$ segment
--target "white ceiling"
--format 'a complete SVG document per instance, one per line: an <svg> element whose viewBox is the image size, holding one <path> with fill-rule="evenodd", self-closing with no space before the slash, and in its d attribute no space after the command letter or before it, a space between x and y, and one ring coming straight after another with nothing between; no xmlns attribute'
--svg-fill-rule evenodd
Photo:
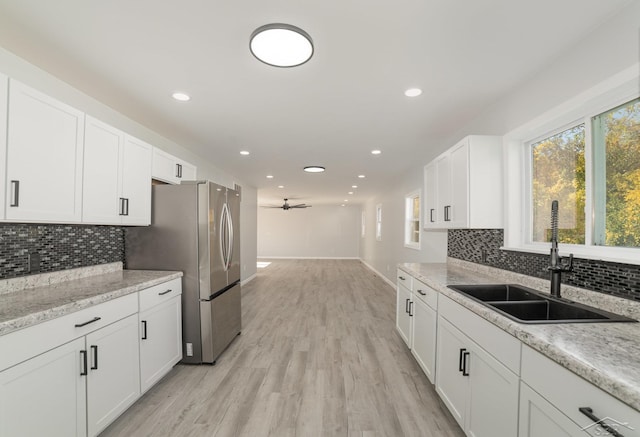
<svg viewBox="0 0 640 437"><path fill-rule="evenodd" d="M483 110L526 81L631 1L627 0L410 0L399 1L359 0L337 1L279 0L216 1L212 0L0 0L0 44L4 47L153 130L211 161L214 165L258 188L263 203L293 196L308 204L362 202L394 181L404 170L423 164L450 145L442 143ZM251 57L248 38L257 27L272 22L290 23L306 30L314 40L315 56L305 65L289 69L272 68ZM313 175L302 173L303 165L326 165L326 173ZM169 97L177 89L192 95L192 101L180 104ZM403 96L404 89L422 87L423 95L413 99ZM371 149L382 149L381 156L370 155ZM247 158L239 155L240 149L252 152ZM353 195L347 195L354 183L359 186Z"/></svg>

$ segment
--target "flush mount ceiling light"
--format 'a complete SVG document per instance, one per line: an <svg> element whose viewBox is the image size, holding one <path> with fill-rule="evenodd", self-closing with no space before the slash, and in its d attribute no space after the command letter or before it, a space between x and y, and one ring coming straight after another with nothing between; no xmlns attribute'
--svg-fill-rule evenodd
<svg viewBox="0 0 640 437"><path fill-rule="evenodd" d="M181 92L174 92L172 95L172 96L175 100L182 101L188 101L190 100L190 96L188 94Z"/></svg>
<svg viewBox="0 0 640 437"><path fill-rule="evenodd" d="M367 176L360 174L362 175L357 175L359 176L357 177L362 179L366 177Z"/></svg>
<svg viewBox="0 0 640 437"><path fill-rule="evenodd" d="M244 156L246 156L250 155L250 152L248 151L243 151L245 150L239 152L239 153Z"/></svg>
<svg viewBox="0 0 640 437"><path fill-rule="evenodd" d="M267 175L266 178L271 179L275 178L274 177L273 175Z"/></svg>
<svg viewBox="0 0 640 437"><path fill-rule="evenodd" d="M312 57L314 49L311 37L306 32L299 28L288 24L276 23L272 23L260 27L251 34L250 43L250 48L251 52L257 59L266 64L278 67L292 67L302 65Z"/></svg>
<svg viewBox="0 0 640 437"><path fill-rule="evenodd" d="M321 166L307 166L302 169L306 172L313 173L320 173L325 171L325 168Z"/></svg>
<svg viewBox="0 0 640 437"><path fill-rule="evenodd" d="M418 88L411 88L409 89L408 89L404 92L405 96L410 97L416 97L422 94L422 90Z"/></svg>
<svg viewBox="0 0 640 437"><path fill-rule="evenodd" d="M381 150L375 149L376 150L372 150L371 153L371 154L376 155L380 155L382 153Z"/></svg>

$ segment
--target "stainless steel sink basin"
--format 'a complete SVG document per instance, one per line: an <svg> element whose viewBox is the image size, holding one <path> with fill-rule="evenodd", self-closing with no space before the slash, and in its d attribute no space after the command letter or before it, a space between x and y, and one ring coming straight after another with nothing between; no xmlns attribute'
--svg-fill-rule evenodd
<svg viewBox="0 0 640 437"><path fill-rule="evenodd" d="M529 324L557 323L612 322L638 322L633 319L561 298L556 298L523 286L512 284L482 284L480 285L450 285L449 287L518 322Z"/></svg>

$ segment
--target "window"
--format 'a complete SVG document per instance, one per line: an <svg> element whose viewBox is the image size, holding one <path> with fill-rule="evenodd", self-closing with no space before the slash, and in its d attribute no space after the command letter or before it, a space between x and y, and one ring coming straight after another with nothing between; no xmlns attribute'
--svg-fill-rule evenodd
<svg viewBox="0 0 640 437"><path fill-rule="evenodd" d="M420 250L420 231L421 227L420 220L420 213L421 209L420 200L420 191L417 190L405 196L405 239L404 243L406 247Z"/></svg>
<svg viewBox="0 0 640 437"><path fill-rule="evenodd" d="M531 241L536 242L550 242L550 218L551 204L553 200L559 200L558 240L563 243L585 244L585 124L575 126L531 144L530 156L531 166L531 208L532 212Z"/></svg>
<svg viewBox="0 0 640 437"><path fill-rule="evenodd" d="M592 123L593 137L594 198L594 245L625 247L640 247L640 98L593 117Z"/></svg>
<svg viewBox="0 0 640 437"><path fill-rule="evenodd" d="M382 241L382 204L378 204L377 206L376 204L376 240L378 241Z"/></svg>
<svg viewBox="0 0 640 437"><path fill-rule="evenodd" d="M365 237L366 225L366 215L365 211L362 211L361 216L361 237L363 238Z"/></svg>
<svg viewBox="0 0 640 437"><path fill-rule="evenodd" d="M549 250L551 200L559 199L559 236L563 255L572 253L577 257L635 264L640 264L640 146L640 96L637 85L640 77L637 65L620 72L506 134L503 138L505 147L505 249L547 254Z"/></svg>

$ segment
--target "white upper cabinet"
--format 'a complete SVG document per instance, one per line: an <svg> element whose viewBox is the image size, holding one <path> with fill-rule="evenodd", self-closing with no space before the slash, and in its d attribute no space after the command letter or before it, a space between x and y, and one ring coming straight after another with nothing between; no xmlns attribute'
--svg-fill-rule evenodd
<svg viewBox="0 0 640 437"><path fill-rule="evenodd" d="M10 221L75 223L81 221L82 174L84 119L84 113L11 79L9 89L6 159L7 171L5 181L5 218Z"/></svg>
<svg viewBox="0 0 640 437"><path fill-rule="evenodd" d="M121 181L120 169L124 144L124 133L87 115L85 129L83 196L83 211L82 220L87 223L104 224L121 223L120 213Z"/></svg>
<svg viewBox="0 0 640 437"><path fill-rule="evenodd" d="M501 137L473 135L465 138L426 166L424 171L425 195L425 229L472 228L501 228L503 224L503 169Z"/></svg>
<svg viewBox="0 0 640 437"><path fill-rule="evenodd" d="M86 223L109 224L150 225L151 187L151 146L87 115L85 133L83 211L82 221Z"/></svg>
<svg viewBox="0 0 640 437"><path fill-rule="evenodd" d="M155 147L154 146L153 151L152 178L172 184L179 184L183 180L196 180L196 167L178 158Z"/></svg>
<svg viewBox="0 0 640 437"><path fill-rule="evenodd" d="M5 200L6 186L6 151L7 129L7 118L8 96L8 78L6 75L0 74L0 206L0 219L5 218L5 210L6 204Z"/></svg>
<svg viewBox="0 0 640 437"><path fill-rule="evenodd" d="M151 222L151 178L152 146L142 141L128 135L125 136L123 161L122 164L122 188L121 205L122 223L128 225L149 225Z"/></svg>

